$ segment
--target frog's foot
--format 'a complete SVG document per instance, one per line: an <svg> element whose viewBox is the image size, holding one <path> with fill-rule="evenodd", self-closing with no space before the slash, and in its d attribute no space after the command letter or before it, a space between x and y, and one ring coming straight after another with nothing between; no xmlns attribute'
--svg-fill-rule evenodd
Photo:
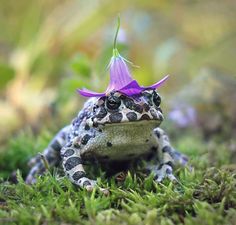
<svg viewBox="0 0 236 225"><path fill-rule="evenodd" d="M25 181L26 184L31 185L35 184L37 180L34 176L30 175L28 175Z"/></svg>
<svg viewBox="0 0 236 225"><path fill-rule="evenodd" d="M104 188L99 187L97 186L97 182L94 180L92 180L86 177L83 177L79 179L77 183L77 185L81 187L81 188L85 188L88 192L92 192L93 190L98 188L100 192L101 191L104 195L109 195L109 190Z"/></svg>
<svg viewBox="0 0 236 225"><path fill-rule="evenodd" d="M32 168L35 164L41 160L41 158L39 154L35 156L36 157L31 158L27 164L29 168Z"/></svg>
<svg viewBox="0 0 236 225"><path fill-rule="evenodd" d="M167 164L162 164L158 166L149 166L148 169L150 171L154 174L154 180L158 183L159 183L165 178L167 178L173 182L178 182L177 178L173 175L173 169L171 165Z"/></svg>

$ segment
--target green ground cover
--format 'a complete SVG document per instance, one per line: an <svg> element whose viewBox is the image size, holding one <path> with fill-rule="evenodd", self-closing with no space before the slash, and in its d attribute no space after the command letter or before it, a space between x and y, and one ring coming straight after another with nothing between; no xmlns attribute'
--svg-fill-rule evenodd
<svg viewBox="0 0 236 225"><path fill-rule="evenodd" d="M213 152L209 149L213 148L210 143L205 143L198 137L194 137L190 135L181 137L175 145L183 152L189 156L191 165L195 168L191 171L185 168L176 168L175 173L181 183L174 184L166 180L161 184L156 184L152 179L152 175L147 176L140 170L134 171L130 171L124 182L117 183L113 177L109 178L105 178L103 170L99 172L99 185L110 189L110 196L105 196L97 190L91 193L85 191L77 188L70 183L58 170L48 171L44 177L41 177L35 185L29 186L24 183L22 176L24 177L27 171L26 161L33 154L39 151L45 146L52 135L47 132L41 133L37 138L29 132L21 134L9 143L7 147L9 150L5 154L1 154L0 161L0 165L6 169L1 173L2 180L0 184L0 224L113 224L226 224L233 224L236 220L236 175L234 166L230 164L230 154L222 143L217 146ZM5 179L17 166L19 169L16 174L19 184L14 184Z"/></svg>

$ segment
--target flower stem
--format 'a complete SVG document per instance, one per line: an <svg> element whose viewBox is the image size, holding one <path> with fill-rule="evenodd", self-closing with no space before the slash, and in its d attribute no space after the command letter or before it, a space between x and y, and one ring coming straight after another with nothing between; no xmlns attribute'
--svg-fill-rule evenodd
<svg viewBox="0 0 236 225"><path fill-rule="evenodd" d="M118 14L117 23L117 27L114 39L113 50L117 49L116 48L116 45L118 33L120 28L120 17ZM113 52L114 54L114 51Z"/></svg>

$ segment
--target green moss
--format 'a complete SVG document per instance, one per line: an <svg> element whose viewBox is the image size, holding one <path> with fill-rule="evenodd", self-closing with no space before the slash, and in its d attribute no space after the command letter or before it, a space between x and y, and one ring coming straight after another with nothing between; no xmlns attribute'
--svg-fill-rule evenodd
<svg viewBox="0 0 236 225"><path fill-rule="evenodd" d="M29 186L24 183L21 173L24 175L27 169L26 161L32 154L41 150L46 144L52 135L44 131L37 139L29 131L9 142L9 150L1 161L1 168L5 170L0 173L5 176L15 169L14 164L19 168L17 175L19 184L12 184L6 181L0 182L0 223L7 224L94 224L162 224L233 224L235 220L236 210L236 175L234 167L229 167L230 157L223 157L223 161L218 152L212 160L209 152L209 145L191 136L183 138L175 145L189 155L190 159L190 163L193 167L192 171L186 168L177 168L175 172L180 181L177 185L166 180L161 184L157 184L153 182L152 175L147 176L138 170L137 173L131 170L123 183L116 183L114 178L104 179L104 173L100 171L99 185L110 188L110 195L106 197L97 190L89 193L84 190L79 189L70 183L68 179L59 176L56 170L49 172L43 177L39 178L35 185ZM219 145L217 151L226 151L225 146ZM211 165L215 165L214 167L208 166L211 160Z"/></svg>

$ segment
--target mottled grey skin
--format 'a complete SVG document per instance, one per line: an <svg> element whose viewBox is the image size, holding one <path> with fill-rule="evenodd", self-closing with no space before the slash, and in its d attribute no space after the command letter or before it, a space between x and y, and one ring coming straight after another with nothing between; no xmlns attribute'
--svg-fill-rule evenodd
<svg viewBox="0 0 236 225"><path fill-rule="evenodd" d="M107 164L117 167L128 164L135 161L140 161L140 159L148 160L147 168L155 174L154 179L158 182L162 181L165 176L171 180L176 180L173 174L173 165L178 164L185 165L188 158L175 150L170 144L168 137L165 133L159 126L163 120L162 112L160 107L161 99L157 92L153 90L145 90L142 94L129 97L117 92L111 92L107 97L91 98L85 103L83 108L69 126L62 129L55 137L44 151L43 154L50 167L56 166L62 162L63 169L71 182L88 190L92 190L96 186L96 181L92 180L87 177L83 166L85 162ZM44 173L45 167L43 160L38 155L29 162L32 168L26 179L26 183L31 184L36 181L36 176Z"/></svg>

